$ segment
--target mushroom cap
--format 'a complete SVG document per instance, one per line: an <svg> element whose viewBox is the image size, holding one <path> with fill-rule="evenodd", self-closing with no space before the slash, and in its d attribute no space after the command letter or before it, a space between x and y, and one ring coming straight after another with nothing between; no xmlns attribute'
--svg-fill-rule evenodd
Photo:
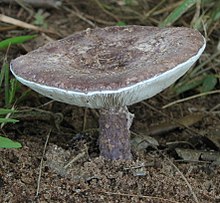
<svg viewBox="0 0 220 203"><path fill-rule="evenodd" d="M17 58L11 62L10 67L11 71L20 82L41 94L55 100L70 104L93 108L106 108L130 105L151 97L160 92L172 84L186 72L196 61L204 51L206 42L204 38L198 31L188 28L182 27L162 28L147 26L139 26L132 25L121 27L117 26L102 28L88 29L84 31L76 33L63 39L49 43L44 46Z"/></svg>

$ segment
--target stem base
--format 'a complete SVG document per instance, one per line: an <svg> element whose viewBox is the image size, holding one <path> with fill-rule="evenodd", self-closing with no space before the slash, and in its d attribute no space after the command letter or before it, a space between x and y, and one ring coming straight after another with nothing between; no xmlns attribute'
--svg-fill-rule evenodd
<svg viewBox="0 0 220 203"><path fill-rule="evenodd" d="M133 114L130 113L126 107L122 107L120 108L116 108L104 109L100 110L99 126L100 130L99 143L100 155L107 159L116 160L120 159L124 160L128 160L132 159L130 143L130 133L129 129L132 123L133 118Z"/></svg>

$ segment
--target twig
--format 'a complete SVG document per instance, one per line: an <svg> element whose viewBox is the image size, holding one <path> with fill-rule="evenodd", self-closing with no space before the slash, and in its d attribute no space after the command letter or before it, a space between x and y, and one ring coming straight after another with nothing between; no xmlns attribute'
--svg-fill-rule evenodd
<svg viewBox="0 0 220 203"><path fill-rule="evenodd" d="M210 112L212 112L217 109L220 108L220 103L218 104L211 109Z"/></svg>
<svg viewBox="0 0 220 203"><path fill-rule="evenodd" d="M10 117L12 113L8 113L5 117L5 119L11 118ZM1 122L0 128L2 129L5 125L6 123L4 121L2 124ZM11 110L15 110L14 105L11 107Z"/></svg>
<svg viewBox="0 0 220 203"><path fill-rule="evenodd" d="M193 69L191 73L190 72L190 77L194 77L200 74L197 72L203 67L213 60L213 59L217 58L220 54L220 51L218 51L211 56L206 58L205 61Z"/></svg>
<svg viewBox="0 0 220 203"><path fill-rule="evenodd" d="M76 16L82 20L87 23L91 26L93 27L97 27L96 26L93 22L89 20L85 17L83 15L80 11L79 12L77 8L73 8L76 10L74 11L65 6L63 7L64 9L65 10Z"/></svg>
<svg viewBox="0 0 220 203"><path fill-rule="evenodd" d="M103 20L104 19L100 19L96 17L92 16L89 15L81 12L84 17L95 22L106 25L115 25L115 22Z"/></svg>
<svg viewBox="0 0 220 203"><path fill-rule="evenodd" d="M198 94L192 96L177 100L166 105L161 108L165 109L166 108L174 105L180 103L190 100L200 97L209 95L213 94L217 94L220 93L220 90L215 90L211 91Z"/></svg>
<svg viewBox="0 0 220 203"><path fill-rule="evenodd" d="M20 27L33 30L41 32L49 33L58 35L59 34L54 31L47 29L43 29L33 25L10 17L2 14L0 14L0 21L14 25Z"/></svg>
<svg viewBox="0 0 220 203"><path fill-rule="evenodd" d="M199 203L198 199L192 188L192 187L186 178L183 174L173 162L166 156L157 149L158 148L154 146L155 149L169 162L176 170L181 176L183 180L184 180L190 191L193 197L195 202L198 203Z"/></svg>
<svg viewBox="0 0 220 203"><path fill-rule="evenodd" d="M87 152L88 149L87 148L85 149L80 153L78 154L65 165L64 168L65 170L67 168L72 164L86 155L88 151Z"/></svg>
<svg viewBox="0 0 220 203"><path fill-rule="evenodd" d="M157 109L159 108L156 108L144 101L141 102L141 103L150 109L158 113L159 114L160 114L166 117L167 118L169 118L169 116L165 113L159 110Z"/></svg>
<svg viewBox="0 0 220 203"><path fill-rule="evenodd" d="M88 109L86 108L85 107L84 114L83 123L83 127L82 131L85 131L86 130L87 120L87 113Z"/></svg>
<svg viewBox="0 0 220 203"><path fill-rule="evenodd" d="M123 193L110 192L104 191L97 191L103 193L110 195L117 195L131 197L145 198L153 200L159 200L165 203L165 202L176 203L181 203L176 201L175 201L167 199L166 199L159 197L154 196L140 195L131 194Z"/></svg>
<svg viewBox="0 0 220 203"><path fill-rule="evenodd" d="M103 4L98 1L100 0L94 0L94 1L102 11L113 18L117 21L120 21L120 19L112 13L105 9L103 5L101 5Z"/></svg>
<svg viewBox="0 0 220 203"><path fill-rule="evenodd" d="M201 4L201 0L197 0L196 6L196 10L192 20L191 23L191 25L194 25L199 18L200 14Z"/></svg>
<svg viewBox="0 0 220 203"><path fill-rule="evenodd" d="M43 153L40 164L39 170L39 174L37 182L37 186L36 197L38 197L40 188L40 184L42 172L43 163L43 159L46 151L46 149L50 135L51 131L51 128L49 132L47 135L43 151Z"/></svg>
<svg viewBox="0 0 220 203"><path fill-rule="evenodd" d="M165 0L161 0L157 5L150 10L145 14L144 15L144 20L147 20L149 17L150 16L154 13L157 9L158 8L165 2Z"/></svg>
<svg viewBox="0 0 220 203"><path fill-rule="evenodd" d="M8 26L0 27L0 32L7 31L14 30L18 27L16 26L12 25L14 26Z"/></svg>
<svg viewBox="0 0 220 203"><path fill-rule="evenodd" d="M174 3L173 3L159 10L154 12L152 15L153 16L162 14L166 12L170 12L168 11L172 10L177 7L183 2L179 1Z"/></svg>
<svg viewBox="0 0 220 203"><path fill-rule="evenodd" d="M61 1L55 0L22 0L22 2L23 2L30 5L34 7L40 7L49 8L53 7L51 8L56 8L60 6L62 3ZM7 3L14 3L14 4L20 1L21 0L1 0L0 2Z"/></svg>

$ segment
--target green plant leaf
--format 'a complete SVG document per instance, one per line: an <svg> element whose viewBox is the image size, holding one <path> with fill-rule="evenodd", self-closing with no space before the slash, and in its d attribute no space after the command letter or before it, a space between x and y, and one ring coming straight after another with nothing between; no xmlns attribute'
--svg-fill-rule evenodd
<svg viewBox="0 0 220 203"><path fill-rule="evenodd" d="M48 27L47 22L46 24L45 19L50 15L46 12L45 12L41 9L40 8L34 16L35 20L34 19L33 24L41 27L46 28Z"/></svg>
<svg viewBox="0 0 220 203"><path fill-rule="evenodd" d="M10 45L16 44L20 44L25 42L36 37L36 35L27 35L25 36L20 36L9 38L0 42L0 49L2 49L6 48Z"/></svg>
<svg viewBox="0 0 220 203"><path fill-rule="evenodd" d="M121 21L120 21L115 24L118 26L125 26L127 24L125 22Z"/></svg>
<svg viewBox="0 0 220 203"><path fill-rule="evenodd" d="M134 0L124 0L125 5L131 5L133 1Z"/></svg>
<svg viewBox="0 0 220 203"><path fill-rule="evenodd" d="M204 77L203 75L202 77L198 77L186 82L184 82L180 85L177 85L174 89L175 91L177 95L178 93L178 95L190 90L194 89L203 83Z"/></svg>
<svg viewBox="0 0 220 203"><path fill-rule="evenodd" d="M203 81L202 86L199 88L200 92L206 92L210 91L214 89L216 85L218 80L217 79L215 75L207 75Z"/></svg>
<svg viewBox="0 0 220 203"><path fill-rule="evenodd" d="M197 0L184 0L181 4L168 15L166 19L159 24L159 27L163 27L172 25L175 21L179 19L183 14L197 2Z"/></svg>
<svg viewBox="0 0 220 203"><path fill-rule="evenodd" d="M23 146L18 142L12 141L11 139L4 137L0 136L0 148L19 148Z"/></svg>

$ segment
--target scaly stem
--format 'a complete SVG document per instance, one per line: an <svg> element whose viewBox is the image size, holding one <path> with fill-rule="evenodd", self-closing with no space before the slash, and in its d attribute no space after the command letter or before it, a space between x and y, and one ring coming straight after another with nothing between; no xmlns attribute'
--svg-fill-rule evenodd
<svg viewBox="0 0 220 203"><path fill-rule="evenodd" d="M130 133L129 129L132 123L133 118L133 114L132 114L128 111L127 107L119 107L121 108L116 108L104 109L100 110L99 126L100 130L99 143L100 155L107 159L116 160L120 159L123 160L127 160L132 159L130 143Z"/></svg>

